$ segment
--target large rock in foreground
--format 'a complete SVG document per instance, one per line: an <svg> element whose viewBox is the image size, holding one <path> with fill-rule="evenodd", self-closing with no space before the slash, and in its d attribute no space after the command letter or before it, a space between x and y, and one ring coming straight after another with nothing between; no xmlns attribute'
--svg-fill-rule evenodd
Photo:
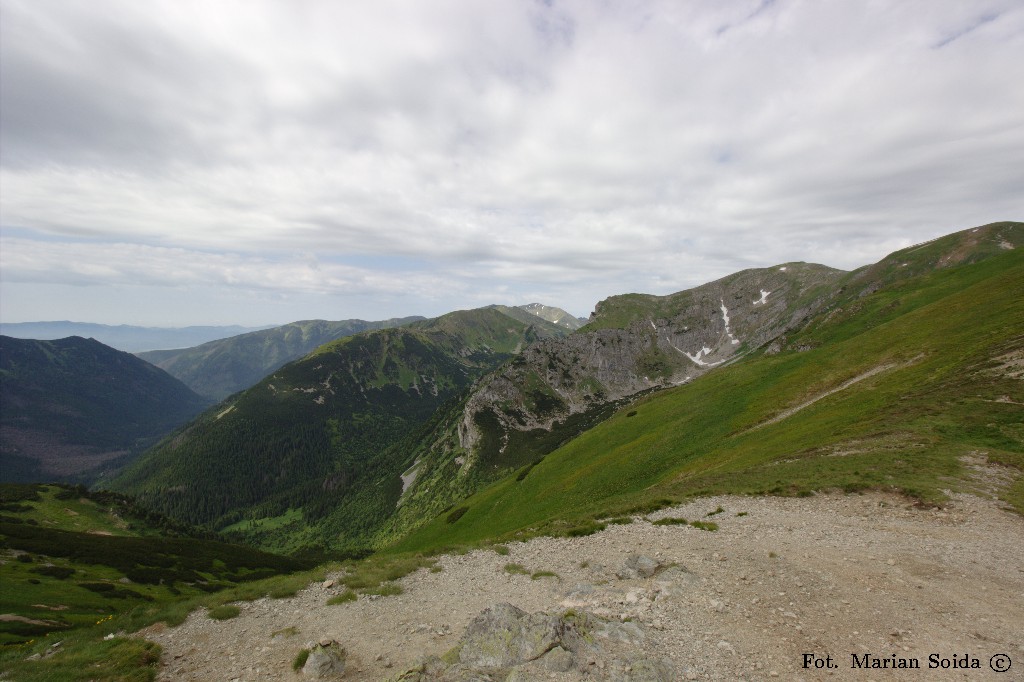
<svg viewBox="0 0 1024 682"><path fill-rule="evenodd" d="M545 678L551 673L575 673L580 679L613 680L624 682L669 682L674 679L674 669L669 661L646 658L627 643L643 637L625 638L612 636L622 624L605 620L585 612L567 611L561 614L538 612L530 614L510 604L502 603L487 608L471 622L457 645L442 657L428 656L417 666L394 678L396 682L436 682L519 681Z"/></svg>

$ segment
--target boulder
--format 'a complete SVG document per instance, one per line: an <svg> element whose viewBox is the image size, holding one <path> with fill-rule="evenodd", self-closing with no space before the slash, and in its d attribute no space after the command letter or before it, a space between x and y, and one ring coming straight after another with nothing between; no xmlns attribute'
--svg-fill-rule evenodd
<svg viewBox="0 0 1024 682"><path fill-rule="evenodd" d="M565 631L565 622L556 616L543 613L529 614L511 604L503 603L489 607L472 621L467 627L459 654L460 663L480 667L509 667L539 658L559 644Z"/></svg>
<svg viewBox="0 0 1024 682"><path fill-rule="evenodd" d="M636 656L636 649L645 642L645 633L636 623L605 620L588 612L571 610L559 613L528 613L510 604L502 603L487 608L467 626L465 633L456 646L442 657L427 656L417 666L391 679L402 682L526 682L577 671L585 675L607 680L609 672L620 675L616 679L635 682L666 682L673 679L671 666L664 662Z"/></svg>
<svg viewBox="0 0 1024 682"><path fill-rule="evenodd" d="M623 565L616 573L616 576L621 579L648 578L652 577L666 566L663 562L645 555L632 554L628 556Z"/></svg>
<svg viewBox="0 0 1024 682"><path fill-rule="evenodd" d="M635 623L630 621L625 622L609 621L604 623L593 632L595 636L616 641L632 644L642 644L646 637L645 634L641 628Z"/></svg>
<svg viewBox="0 0 1024 682"><path fill-rule="evenodd" d="M346 652L337 641L327 640L317 644L312 648L302 669L302 675L316 679L339 679L344 674L346 662Z"/></svg>

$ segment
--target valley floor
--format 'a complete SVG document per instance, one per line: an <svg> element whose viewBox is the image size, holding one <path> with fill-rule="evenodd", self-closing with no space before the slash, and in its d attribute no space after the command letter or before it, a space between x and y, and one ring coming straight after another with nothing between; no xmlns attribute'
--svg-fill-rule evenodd
<svg viewBox="0 0 1024 682"><path fill-rule="evenodd" d="M441 655L457 642L468 622L493 603L509 602L526 611L562 612L569 608L635 624L629 644L639 655L670 660L675 680L1024 680L1024 519L989 499L960 494L943 510L914 508L904 498L874 493L862 495L823 495L810 498L712 497L650 515L651 519L670 516L717 522L717 533L680 525L656 526L642 519L583 538L539 538L526 543L510 543L507 557L487 549L439 558L440 573L423 569L402 579L404 594L328 606L325 601L340 589L313 585L293 598L242 603L239 618L215 622L199 611L177 628L152 627L144 634L165 647L160 680L296 680L290 662L307 642L331 637L348 650L347 680L383 680L409 669L425 654ZM681 565L648 578L618 579L617 574L631 553ZM575 680L613 677L597 658L581 672L543 672L538 679ZM918 660L921 670L852 669L853 656L863 663L865 654L888 661ZM950 662L977 659L980 669L929 668L929 656ZM552 571L558 578L508 574L503 568L512 561L534 571ZM803 668L804 654L831 658L834 670ZM1013 661L1008 675L992 672L989 661L999 653ZM719 505L725 511L707 518Z"/></svg>

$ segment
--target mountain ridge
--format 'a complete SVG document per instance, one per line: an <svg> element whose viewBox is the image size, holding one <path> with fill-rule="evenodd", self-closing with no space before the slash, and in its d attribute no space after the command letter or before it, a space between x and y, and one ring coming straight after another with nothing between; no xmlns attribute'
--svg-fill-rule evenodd
<svg viewBox="0 0 1024 682"><path fill-rule="evenodd" d="M652 504L713 494L808 494L827 489L899 491L926 504L941 504L946 491L966 484L964 458L979 457L1008 467L1010 484L999 495L1024 512L1024 432L1020 428L1020 406L1024 401L1018 367L1024 348L1024 223L987 226L984 237L1010 246L992 250L984 257L942 266L946 255L958 252L970 231L946 237L918 262L922 274L895 277L875 288L906 261L899 252L868 277L845 276L830 304L803 327L736 364L714 370L699 380L646 396L512 475L456 502L462 511L456 521L440 516L401 539L389 551L429 551L433 547L551 533L593 532L603 521Z"/></svg>
<svg viewBox="0 0 1024 682"><path fill-rule="evenodd" d="M127 352L115 350L95 340L76 337L50 341L26 340L0 336L0 452L3 459L2 476L6 481L75 480L81 475L90 480L89 472L139 452L143 446L194 416L210 403L170 375Z"/></svg>
<svg viewBox="0 0 1024 682"><path fill-rule="evenodd" d="M360 332L399 326L426 318L413 316L379 321L368 321L356 319L339 321L314 320L298 321L268 329L263 329L212 341L190 348L136 353L139 357L163 369L198 393L219 401L232 394L249 387L288 362L300 358L325 343Z"/></svg>

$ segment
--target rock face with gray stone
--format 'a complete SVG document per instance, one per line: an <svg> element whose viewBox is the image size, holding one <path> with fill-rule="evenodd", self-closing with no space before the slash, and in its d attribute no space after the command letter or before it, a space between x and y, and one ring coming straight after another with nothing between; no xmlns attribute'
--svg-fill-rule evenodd
<svg viewBox="0 0 1024 682"><path fill-rule="evenodd" d="M313 679L325 680L340 679L344 674L346 663L346 652L337 642L328 640L320 642L312 648L302 669L302 674Z"/></svg>
<svg viewBox="0 0 1024 682"><path fill-rule="evenodd" d="M427 657L417 666L393 679L402 682L466 682L486 680L510 682L540 679L552 674L573 672L588 679L646 682L670 682L673 678L671 665L665 661L647 659L636 651L645 638L643 631L634 623L605 620L589 613L570 611L560 614L539 612L529 613L504 602L487 608L468 625L465 633L456 646L442 657Z"/></svg>
<svg viewBox="0 0 1024 682"><path fill-rule="evenodd" d="M497 604L485 610L468 625L459 650L459 661L465 664L478 667L509 667L537 659L561 644L579 639L579 634L574 624L560 617L543 613L529 614L510 604Z"/></svg>

